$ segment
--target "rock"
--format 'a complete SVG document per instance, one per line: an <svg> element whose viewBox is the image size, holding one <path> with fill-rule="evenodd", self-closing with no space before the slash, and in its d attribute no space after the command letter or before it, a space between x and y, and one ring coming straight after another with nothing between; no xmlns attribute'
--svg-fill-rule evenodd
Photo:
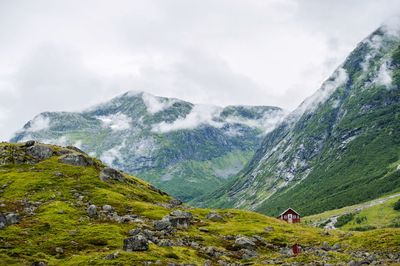
<svg viewBox="0 0 400 266"><path fill-rule="evenodd" d="M136 229L132 229L128 231L128 234L132 236L136 235L141 233L143 231L139 228L134 228Z"/></svg>
<svg viewBox="0 0 400 266"><path fill-rule="evenodd" d="M138 235L124 239L124 243L123 248L124 251L144 251L148 250L148 240L143 236L139 234L140 235Z"/></svg>
<svg viewBox="0 0 400 266"><path fill-rule="evenodd" d="M110 213L114 212L114 208L112 206L108 205L103 205L102 207L103 211L106 211L104 212Z"/></svg>
<svg viewBox="0 0 400 266"><path fill-rule="evenodd" d="M321 247L322 250L327 251L331 250L331 249L330 245L326 242L323 242L322 246Z"/></svg>
<svg viewBox="0 0 400 266"><path fill-rule="evenodd" d="M26 144L23 146L27 147L30 147L35 145L36 141L32 140L30 140L24 143Z"/></svg>
<svg viewBox="0 0 400 266"><path fill-rule="evenodd" d="M94 161L90 158L86 156L81 154L71 153L72 154L67 154L62 156L59 158L59 162L66 164L77 166L89 166L94 165Z"/></svg>
<svg viewBox="0 0 400 266"><path fill-rule="evenodd" d="M74 146L66 146L66 148L77 152L83 154L87 154L85 152L78 148Z"/></svg>
<svg viewBox="0 0 400 266"><path fill-rule="evenodd" d="M236 238L235 242L235 246L242 249L247 249L252 250L256 249L256 245L252 239L248 237L242 236L244 237L240 237Z"/></svg>
<svg viewBox="0 0 400 266"><path fill-rule="evenodd" d="M19 222L20 220L20 216L18 214L14 213L10 213L6 215L6 224L9 225L15 224Z"/></svg>
<svg viewBox="0 0 400 266"><path fill-rule="evenodd" d="M117 221L120 223L132 223L137 217L136 215L132 215L128 214L123 216L118 217Z"/></svg>
<svg viewBox="0 0 400 266"><path fill-rule="evenodd" d="M26 149L27 154L31 156L36 160L38 161L45 160L51 158L54 154L53 150L48 146L41 144L37 144L32 146L31 146Z"/></svg>
<svg viewBox="0 0 400 266"><path fill-rule="evenodd" d="M88 216L92 218L97 216L97 209L96 205L92 205L94 204L90 205L87 209Z"/></svg>
<svg viewBox="0 0 400 266"><path fill-rule="evenodd" d="M163 217L165 218L162 219L168 219L172 226L178 228L186 228L189 226L190 222L193 218L193 217L192 213L179 210L176 210L172 212L171 211L170 216Z"/></svg>
<svg viewBox="0 0 400 266"><path fill-rule="evenodd" d="M47 266L47 264L45 262L41 261L37 262L33 262L32 265L33 266Z"/></svg>
<svg viewBox="0 0 400 266"><path fill-rule="evenodd" d="M65 253L64 252L63 248L59 247L56 247L55 249L56 253L61 254Z"/></svg>
<svg viewBox="0 0 400 266"><path fill-rule="evenodd" d="M337 250L341 249L341 247L340 243L336 243L332 246L332 250Z"/></svg>
<svg viewBox="0 0 400 266"><path fill-rule="evenodd" d="M154 228L159 231L163 230L167 230L171 226L171 222L167 219L163 218L163 219L156 221L153 223Z"/></svg>
<svg viewBox="0 0 400 266"><path fill-rule="evenodd" d="M182 205L182 201L181 201L177 199L171 199L168 203L173 206L178 206Z"/></svg>
<svg viewBox="0 0 400 266"><path fill-rule="evenodd" d="M269 233L275 230L274 229L272 226L267 226L269 227L265 227L264 230L266 233Z"/></svg>
<svg viewBox="0 0 400 266"><path fill-rule="evenodd" d="M115 181L124 182L125 180L123 173L115 169L108 167L107 167L103 169L102 170L100 173L100 179L105 182L115 180Z"/></svg>
<svg viewBox="0 0 400 266"><path fill-rule="evenodd" d="M215 222L222 221L223 221L223 218L219 213L215 212L211 212L207 214L206 218L210 220Z"/></svg>
<svg viewBox="0 0 400 266"><path fill-rule="evenodd" d="M244 259L252 259L258 257L258 253L254 250L245 249L241 249L239 252L241 258Z"/></svg>
<svg viewBox="0 0 400 266"><path fill-rule="evenodd" d="M158 243L157 245L162 247L173 246L173 242L171 240L167 239L161 239Z"/></svg>
<svg viewBox="0 0 400 266"><path fill-rule="evenodd" d="M6 215L5 215L1 213L0 214L0 229L2 229L6 227L7 225Z"/></svg>
<svg viewBox="0 0 400 266"><path fill-rule="evenodd" d="M192 213L188 212L185 212L181 210L175 210L170 213L171 216L177 217L181 217L185 218L192 219L193 217Z"/></svg>
<svg viewBox="0 0 400 266"><path fill-rule="evenodd" d="M118 258L119 254L118 250L117 252L109 254L103 258L106 260L112 260Z"/></svg>
<svg viewBox="0 0 400 266"><path fill-rule="evenodd" d="M209 229L208 229L204 227L200 227L199 230L199 231L207 233L209 232Z"/></svg>

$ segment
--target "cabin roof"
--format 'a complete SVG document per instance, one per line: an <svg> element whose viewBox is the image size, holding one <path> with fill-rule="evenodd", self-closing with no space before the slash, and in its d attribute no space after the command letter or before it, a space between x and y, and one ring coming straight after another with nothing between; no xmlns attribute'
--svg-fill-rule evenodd
<svg viewBox="0 0 400 266"><path fill-rule="evenodd" d="M300 214L294 210L294 209L289 207L289 208L282 212L279 216L283 215L285 213L290 210L291 210L296 213L296 214L300 216Z"/></svg>

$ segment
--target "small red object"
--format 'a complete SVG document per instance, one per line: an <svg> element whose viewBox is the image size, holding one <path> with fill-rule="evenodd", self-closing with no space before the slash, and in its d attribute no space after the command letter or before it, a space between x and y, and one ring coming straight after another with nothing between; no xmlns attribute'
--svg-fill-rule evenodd
<svg viewBox="0 0 400 266"><path fill-rule="evenodd" d="M301 246L297 245L299 244L295 244L292 246L292 250L294 255L299 255L297 254L301 253Z"/></svg>

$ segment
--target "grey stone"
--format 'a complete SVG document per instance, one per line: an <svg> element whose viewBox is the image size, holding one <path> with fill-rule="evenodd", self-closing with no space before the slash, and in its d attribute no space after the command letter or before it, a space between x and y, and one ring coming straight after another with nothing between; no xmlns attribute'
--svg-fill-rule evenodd
<svg viewBox="0 0 400 266"><path fill-rule="evenodd" d="M171 222L167 219L163 218L163 219L156 221L153 223L155 229L159 231L163 230L167 230L171 225Z"/></svg>
<svg viewBox="0 0 400 266"><path fill-rule="evenodd" d="M235 241L235 246L242 249L256 249L256 245L252 239L248 237L242 236L244 237L238 237Z"/></svg>
<svg viewBox="0 0 400 266"><path fill-rule="evenodd" d="M38 144L31 146L26 149L27 154L31 156L35 159L39 161L51 158L54 154L53 150L48 146L41 144Z"/></svg>
<svg viewBox="0 0 400 266"><path fill-rule="evenodd" d="M219 221L223 221L223 218L219 213L215 212L211 212L207 214L206 218L212 221L216 221L215 222Z"/></svg>
<svg viewBox="0 0 400 266"><path fill-rule="evenodd" d="M192 219L193 217L192 213L188 212L185 212L181 210L175 210L171 212L170 215L176 217L181 217L185 218Z"/></svg>
<svg viewBox="0 0 400 266"><path fill-rule="evenodd" d="M56 247L55 249L56 253L61 254L65 253L64 252L63 248L59 247Z"/></svg>
<svg viewBox="0 0 400 266"><path fill-rule="evenodd" d="M0 229L2 229L6 227L7 226L7 222L6 215L1 213L0 214Z"/></svg>
<svg viewBox="0 0 400 266"><path fill-rule="evenodd" d="M86 156L81 154L71 153L72 154L67 154L62 156L59 158L59 162L66 164L77 166L90 166L94 164L94 161L90 158Z"/></svg>
<svg viewBox="0 0 400 266"><path fill-rule="evenodd" d="M97 209L96 205L92 205L94 204L90 205L87 209L88 216L92 218L97 216Z"/></svg>
<svg viewBox="0 0 400 266"><path fill-rule="evenodd" d="M139 234L140 235L138 235L124 239L124 243L123 248L124 251L144 251L148 250L148 241L144 236Z"/></svg>
<svg viewBox="0 0 400 266"><path fill-rule="evenodd" d="M27 147L30 147L35 145L36 141L32 140L30 140L24 143L26 144L23 146Z"/></svg>
<svg viewBox="0 0 400 266"><path fill-rule="evenodd" d="M173 246L173 242L171 240L167 239L161 239L158 243L157 245L162 247Z"/></svg>
<svg viewBox="0 0 400 266"><path fill-rule="evenodd" d="M109 254L103 258L106 260L112 260L118 258L119 254L118 250L117 252Z"/></svg>
<svg viewBox="0 0 400 266"><path fill-rule="evenodd" d="M10 225L18 223L20 220L20 216L18 214L14 213L10 213L6 215L6 221L7 225Z"/></svg>
<svg viewBox="0 0 400 266"><path fill-rule="evenodd" d="M104 212L110 213L114 212L114 208L112 206L108 205L103 205L102 207L103 211L106 211Z"/></svg>
<svg viewBox="0 0 400 266"><path fill-rule="evenodd" d="M115 169L108 167L107 167L103 169L102 170L100 173L100 179L105 182L115 180L115 181L124 182L125 180L123 173Z"/></svg>

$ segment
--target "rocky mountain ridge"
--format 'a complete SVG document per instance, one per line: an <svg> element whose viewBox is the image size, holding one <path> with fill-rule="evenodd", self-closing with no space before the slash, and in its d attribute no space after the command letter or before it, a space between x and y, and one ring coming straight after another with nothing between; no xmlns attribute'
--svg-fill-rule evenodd
<svg viewBox="0 0 400 266"><path fill-rule="evenodd" d="M226 182L244 167L267 132L271 130L283 119L285 113L281 108L264 106L235 106L221 107L206 105L197 105L177 99L161 97L142 92L128 92L107 102L95 106L81 112L47 112L40 114L26 124L21 131L17 132L11 142L23 142L31 139L53 144L78 146L92 156L99 158L109 165L139 176L183 200L188 201L205 193Z"/></svg>
<svg viewBox="0 0 400 266"><path fill-rule="evenodd" d="M399 133L400 117L400 37L399 30L386 25L378 29L359 44L343 63L315 94L302 103L286 120L266 136L261 146L247 167L240 173L239 177L212 194L204 197L197 202L206 206L246 208L274 215L286 206L292 206L304 214L310 214L354 204L375 198L387 193L400 189L399 177L400 153Z"/></svg>

